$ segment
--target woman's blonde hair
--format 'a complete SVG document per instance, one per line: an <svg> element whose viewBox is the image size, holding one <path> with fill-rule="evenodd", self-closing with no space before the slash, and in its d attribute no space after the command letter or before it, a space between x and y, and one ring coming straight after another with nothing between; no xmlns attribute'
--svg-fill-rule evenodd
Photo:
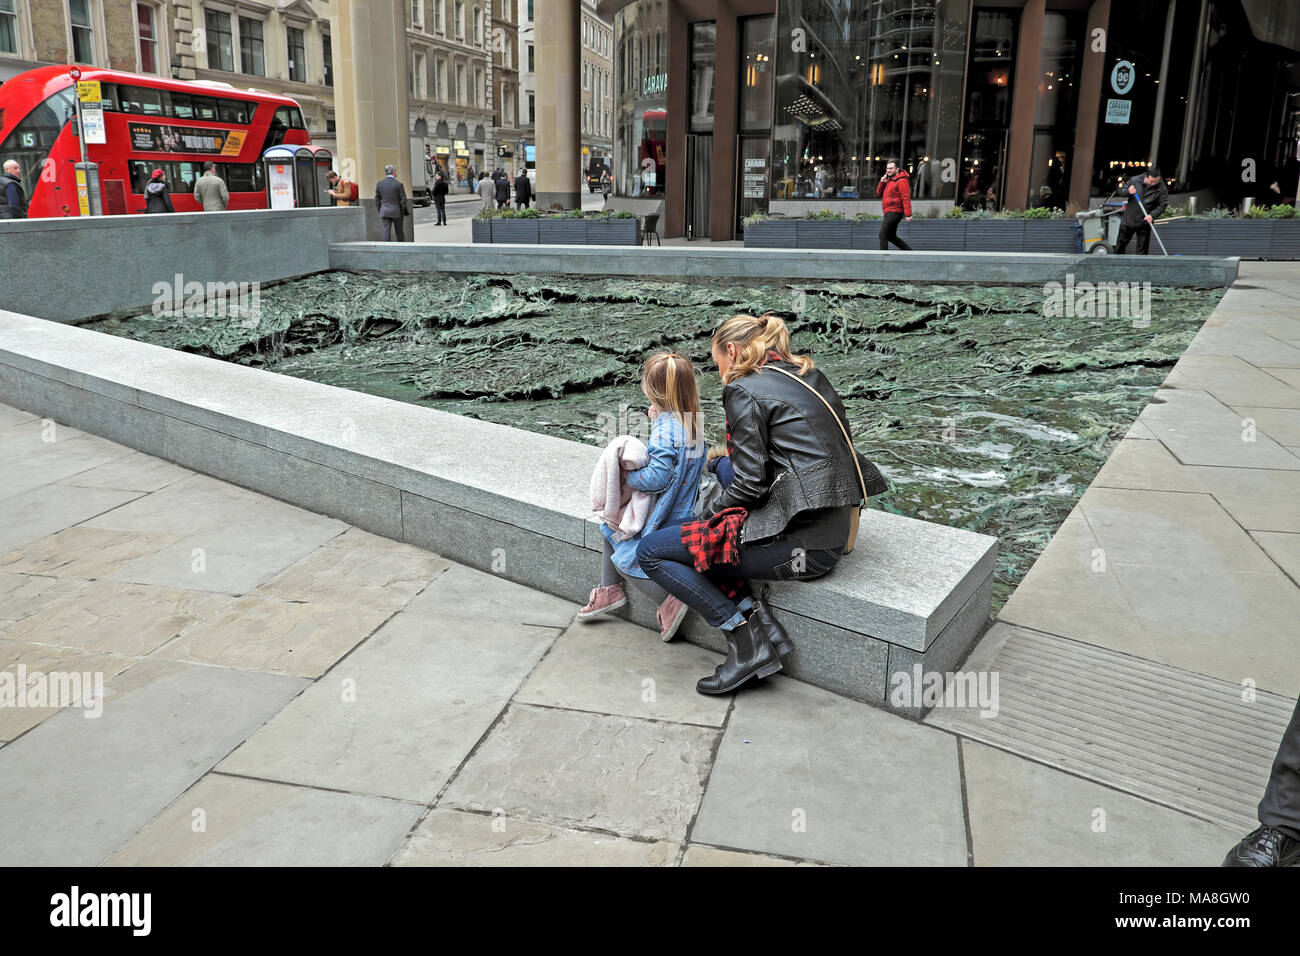
<svg viewBox="0 0 1300 956"><path fill-rule="evenodd" d="M785 361L796 365L801 376L812 370L815 364L810 357L793 355L790 351L790 339L787 327L779 316L768 314L763 316L737 315L723 321L714 333L712 344L722 352L728 344L735 344L738 349L737 357L721 380L725 384L753 371L765 363L768 351L774 351Z"/></svg>
<svg viewBox="0 0 1300 956"><path fill-rule="evenodd" d="M684 425L688 442L693 444L698 442L703 432L701 406L693 366L688 358L678 353L662 352L649 356L644 363L641 385L644 394L663 411L678 413Z"/></svg>

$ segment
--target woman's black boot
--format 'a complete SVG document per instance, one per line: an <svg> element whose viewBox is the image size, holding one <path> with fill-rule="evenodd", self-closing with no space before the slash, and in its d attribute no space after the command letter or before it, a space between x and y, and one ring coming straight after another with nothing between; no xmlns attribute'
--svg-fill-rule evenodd
<svg viewBox="0 0 1300 956"><path fill-rule="evenodd" d="M727 635L728 651L726 658L711 677L702 678L697 684L697 692L714 695L729 693L753 677L766 677L781 670L780 657L764 634L756 626L758 616L752 612L746 621L729 632L723 632Z"/></svg>
<svg viewBox="0 0 1300 956"><path fill-rule="evenodd" d="M751 619L753 626L760 630L781 657L788 655L795 648L785 629L775 617L770 606L766 601L771 587L765 583L753 599L754 607Z"/></svg>

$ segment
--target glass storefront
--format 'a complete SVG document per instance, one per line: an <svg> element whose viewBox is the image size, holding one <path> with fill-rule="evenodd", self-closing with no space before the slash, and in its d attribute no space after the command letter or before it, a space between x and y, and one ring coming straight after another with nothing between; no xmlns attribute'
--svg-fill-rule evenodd
<svg viewBox="0 0 1300 956"><path fill-rule="evenodd" d="M777 35L783 39L775 46L776 80L771 199L875 199L875 186L889 160L898 159L913 177L913 194L919 198L956 198L955 172L960 124L968 4L959 0L789 0L779 5Z"/></svg>
<svg viewBox="0 0 1300 956"><path fill-rule="evenodd" d="M618 77L617 106L618 125L615 143L615 192L622 197L663 198L665 189L667 166L669 0L639 0L615 13L614 27L616 50L615 70Z"/></svg>

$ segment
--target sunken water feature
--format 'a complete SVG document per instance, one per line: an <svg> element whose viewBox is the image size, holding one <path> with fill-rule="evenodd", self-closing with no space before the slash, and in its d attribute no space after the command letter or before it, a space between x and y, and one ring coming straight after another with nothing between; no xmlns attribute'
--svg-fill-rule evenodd
<svg viewBox="0 0 1300 956"><path fill-rule="evenodd" d="M232 308L224 317L121 315L90 323L97 330L596 445L622 429L645 430L638 372L644 356L661 348L676 349L697 362L709 440L722 441L721 386L709 359L709 334L720 320L735 313L779 312L791 327L795 351L811 354L847 402L856 445L891 479L891 491L873 500L873 507L998 536L1001 543L992 609L998 611L1213 309L1222 292L1158 288L1151 291L1149 323L1128 318L1052 317L1043 288L916 285L863 282L778 282L755 284L519 275L501 276L333 272L263 288L253 309Z"/></svg>

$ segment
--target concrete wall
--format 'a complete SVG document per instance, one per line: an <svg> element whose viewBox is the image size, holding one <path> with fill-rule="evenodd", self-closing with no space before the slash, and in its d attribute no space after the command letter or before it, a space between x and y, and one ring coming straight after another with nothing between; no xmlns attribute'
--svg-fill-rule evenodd
<svg viewBox="0 0 1300 956"><path fill-rule="evenodd" d="M409 542L469 565L583 604L598 579L601 535L586 496L598 449L590 446L0 310L0 401L397 540ZM885 706L890 673L954 669L987 625L997 545L996 538L870 509L864 512L856 549L825 580L772 584L772 598L797 647L785 662L785 673L854 698ZM722 636L692 614L682 632L687 639L722 650ZM654 625L654 606L634 590L628 614L640 624Z"/></svg>
<svg viewBox="0 0 1300 956"><path fill-rule="evenodd" d="M522 273L690 278L695 277L745 278L758 280L815 279L933 283L1011 284L1040 285L1074 276L1075 281L1149 282L1157 286L1216 288L1229 286L1236 278L1239 260L1198 257L1071 255L1032 253L899 252L761 249L734 247L614 247L511 245L353 243L336 244L330 251L330 268L349 270L413 270L505 274Z"/></svg>
<svg viewBox="0 0 1300 956"><path fill-rule="evenodd" d="M330 244L365 239L365 222L362 208L275 210L0 221L0 308L66 323L122 309L148 307L155 299L154 284L161 281L171 284L178 273L188 282L269 282L328 269Z"/></svg>

